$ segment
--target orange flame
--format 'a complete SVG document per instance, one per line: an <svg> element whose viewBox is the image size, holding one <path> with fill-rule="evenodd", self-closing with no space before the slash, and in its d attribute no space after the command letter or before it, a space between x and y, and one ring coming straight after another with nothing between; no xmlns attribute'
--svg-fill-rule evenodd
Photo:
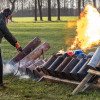
<svg viewBox="0 0 100 100"><path fill-rule="evenodd" d="M71 22L70 20L67 25L68 28L71 28L76 26L76 21Z"/></svg>
<svg viewBox="0 0 100 100"><path fill-rule="evenodd" d="M63 49L58 52L59 53L64 54L65 51Z"/></svg>
<svg viewBox="0 0 100 100"><path fill-rule="evenodd" d="M100 14L97 10L96 8L89 4L87 5L86 5L84 10L80 15L80 17L77 21L77 28L76 30L77 34L75 38L75 40L73 44L70 48L72 49L76 49L74 48L78 47L82 49L84 49L92 47L94 45L95 45L99 44L100 40Z"/></svg>

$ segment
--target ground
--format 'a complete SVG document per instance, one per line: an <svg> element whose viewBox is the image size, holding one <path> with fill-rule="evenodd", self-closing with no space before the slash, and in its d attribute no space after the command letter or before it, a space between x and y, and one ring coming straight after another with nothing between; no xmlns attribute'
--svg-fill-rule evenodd
<svg viewBox="0 0 100 100"><path fill-rule="evenodd" d="M76 30L75 32L76 27L74 24L73 27L68 27L68 24L76 21L77 17L63 17L61 18L62 22L56 21L56 22L47 22L47 18L44 18L45 21L43 22L38 21L37 23L33 23L34 19L32 18L13 18L14 23L10 23L8 26L10 30L14 35L15 36L22 47L23 49L34 37L38 37L41 39L42 43L46 41L46 42L50 44L51 47L50 50L48 50L46 54L46 58L48 58L52 55L51 54L58 52L61 49L67 50L67 47L71 45L73 41L76 34ZM6 85L5 84L6 88L4 88L0 87L0 100L41 100L81 100L99 100L100 96L100 89L98 88L93 88L88 91L72 96L71 93L76 86L67 84L63 84L42 82L38 82L33 79L29 79L25 80L19 79L19 77L15 77L11 83ZM17 53L17 52L16 48L12 47L4 38L1 45L3 61L6 62L13 58ZM4 82L9 80L12 75L6 75L8 76L4 76ZM90 50L85 53L87 54L92 50ZM53 19L54 21L57 19L53 17ZM65 44L65 39L67 42L67 44Z"/></svg>

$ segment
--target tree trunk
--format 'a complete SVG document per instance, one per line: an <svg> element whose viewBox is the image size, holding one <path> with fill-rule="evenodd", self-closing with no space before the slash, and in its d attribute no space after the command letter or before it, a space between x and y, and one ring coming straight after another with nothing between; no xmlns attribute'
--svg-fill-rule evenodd
<svg viewBox="0 0 100 100"><path fill-rule="evenodd" d="M78 16L80 16L81 10L81 0L78 0Z"/></svg>
<svg viewBox="0 0 100 100"><path fill-rule="evenodd" d="M48 21L51 21L51 0L48 0Z"/></svg>
<svg viewBox="0 0 100 100"><path fill-rule="evenodd" d="M42 0L38 0L38 4L40 16L40 20L42 21Z"/></svg>
<svg viewBox="0 0 100 100"><path fill-rule="evenodd" d="M12 0L14 1L10 0L8 1L10 2L12 6L11 11L13 12L15 9L15 2L18 0Z"/></svg>
<svg viewBox="0 0 100 100"><path fill-rule="evenodd" d="M57 0L58 8L58 20L60 20L60 2L61 1Z"/></svg>
<svg viewBox="0 0 100 100"><path fill-rule="evenodd" d="M66 3L65 0L64 1L64 11L66 7L65 6Z"/></svg>
<svg viewBox="0 0 100 100"><path fill-rule="evenodd" d="M83 1L83 9L84 7L84 0Z"/></svg>
<svg viewBox="0 0 100 100"><path fill-rule="evenodd" d="M17 1L17 12L18 10L18 4L19 4L18 0Z"/></svg>
<svg viewBox="0 0 100 100"><path fill-rule="evenodd" d="M37 0L35 0L35 21L37 21Z"/></svg>
<svg viewBox="0 0 100 100"><path fill-rule="evenodd" d="M23 16L24 6L23 2L24 4L23 0L22 1L22 18Z"/></svg>
<svg viewBox="0 0 100 100"><path fill-rule="evenodd" d="M96 8L96 0L93 0L93 4Z"/></svg>
<svg viewBox="0 0 100 100"><path fill-rule="evenodd" d="M9 0L10 4L11 2L12 8L11 7L12 14L15 9L15 2L18 0L12 0L14 1L10 0ZM11 20L12 22L12 18L11 16Z"/></svg>

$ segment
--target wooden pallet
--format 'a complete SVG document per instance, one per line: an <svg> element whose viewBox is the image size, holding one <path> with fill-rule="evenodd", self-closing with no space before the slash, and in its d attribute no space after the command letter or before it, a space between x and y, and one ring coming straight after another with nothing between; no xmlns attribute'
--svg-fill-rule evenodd
<svg viewBox="0 0 100 100"><path fill-rule="evenodd" d="M74 90L72 93L72 95L76 94L82 91L85 91L89 89L93 86L98 87L99 86L100 88L100 84L98 84L96 83L100 76L100 72L99 71L95 71L95 70L90 69L89 68L88 73L84 79L80 82L75 81L66 79L62 79L51 76L45 75L41 78L40 79L38 82L46 80L45 81L51 82L64 83L78 85ZM89 83L88 83L91 78L93 78L93 80Z"/></svg>
<svg viewBox="0 0 100 100"><path fill-rule="evenodd" d="M94 83L98 80L100 76L100 72L98 71L94 71L96 70L89 69L88 72L87 76L83 79L80 83L74 90L72 93L72 95L76 94L82 91L88 90L89 88L93 86ZM92 77L95 77L92 82L87 85L87 84Z"/></svg>

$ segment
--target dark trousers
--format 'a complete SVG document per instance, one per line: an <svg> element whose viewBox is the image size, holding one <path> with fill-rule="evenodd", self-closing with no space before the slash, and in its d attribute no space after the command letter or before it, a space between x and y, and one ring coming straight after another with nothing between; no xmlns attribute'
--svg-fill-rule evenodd
<svg viewBox="0 0 100 100"><path fill-rule="evenodd" d="M4 83L3 82L3 67L1 54L1 47L0 50L0 84Z"/></svg>

